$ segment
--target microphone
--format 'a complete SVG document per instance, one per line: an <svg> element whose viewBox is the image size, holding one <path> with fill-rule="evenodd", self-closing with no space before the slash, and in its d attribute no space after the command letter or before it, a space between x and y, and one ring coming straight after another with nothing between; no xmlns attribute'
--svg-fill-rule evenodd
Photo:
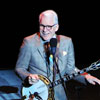
<svg viewBox="0 0 100 100"><path fill-rule="evenodd" d="M35 92L34 94L35 98L39 100L44 100L39 96L38 92Z"/></svg>
<svg viewBox="0 0 100 100"><path fill-rule="evenodd" d="M57 40L56 38L52 38L50 41L51 52L51 56L52 54L54 56L56 52Z"/></svg>

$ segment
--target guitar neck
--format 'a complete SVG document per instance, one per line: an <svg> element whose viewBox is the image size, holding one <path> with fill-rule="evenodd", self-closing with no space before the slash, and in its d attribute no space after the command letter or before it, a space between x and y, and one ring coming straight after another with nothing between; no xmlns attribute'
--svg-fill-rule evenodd
<svg viewBox="0 0 100 100"><path fill-rule="evenodd" d="M83 74L85 72L91 71L90 70L89 66L88 68L85 68L81 70L78 72L74 73L70 75L63 75L65 76L61 78L63 79L56 80L55 82L52 82L52 85L55 86L61 84L64 80L68 81L74 78L79 75Z"/></svg>
<svg viewBox="0 0 100 100"><path fill-rule="evenodd" d="M82 73L87 72L91 70L96 70L100 68L100 58L99 60L91 64L90 66L79 71L70 75L64 75L62 78L51 83L50 86L54 86L53 87L60 84L65 81L68 81L74 78L79 75L84 74Z"/></svg>
<svg viewBox="0 0 100 100"><path fill-rule="evenodd" d="M85 68L83 69L78 72L74 73L70 75L65 75L64 78L66 78L67 82L68 81L72 79L77 76L89 71L91 70L89 68Z"/></svg>

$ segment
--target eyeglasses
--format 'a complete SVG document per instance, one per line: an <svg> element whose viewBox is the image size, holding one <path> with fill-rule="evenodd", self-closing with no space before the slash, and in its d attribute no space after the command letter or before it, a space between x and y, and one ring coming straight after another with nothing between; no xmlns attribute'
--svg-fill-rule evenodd
<svg viewBox="0 0 100 100"><path fill-rule="evenodd" d="M46 25L40 24L40 28L42 29L46 28L47 30L51 30L52 28L53 27L57 24L51 25Z"/></svg>

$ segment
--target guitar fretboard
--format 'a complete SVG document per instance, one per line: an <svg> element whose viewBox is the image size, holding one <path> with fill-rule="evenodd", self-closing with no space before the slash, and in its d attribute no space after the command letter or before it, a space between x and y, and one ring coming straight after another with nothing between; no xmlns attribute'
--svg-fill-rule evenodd
<svg viewBox="0 0 100 100"><path fill-rule="evenodd" d="M56 81L51 83L50 86L54 86L53 87L60 84L65 81L68 81L74 78L79 75L84 74L82 73L87 72L91 70L96 70L100 68L100 59L96 62L91 64L90 66L79 71L70 75L65 75L61 78L63 79L56 80Z"/></svg>

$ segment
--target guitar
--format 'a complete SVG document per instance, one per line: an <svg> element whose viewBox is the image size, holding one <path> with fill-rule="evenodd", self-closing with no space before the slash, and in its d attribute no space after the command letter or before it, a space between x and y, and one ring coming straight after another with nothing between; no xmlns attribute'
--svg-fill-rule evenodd
<svg viewBox="0 0 100 100"><path fill-rule="evenodd" d="M67 82L68 81L79 75L84 74L82 73L87 72L92 70L96 70L100 68L100 58L99 60L93 63L88 67L83 69L76 73L74 73L70 75L65 75L62 77L62 79L56 80L57 81L52 82L46 77L42 75L37 75L39 76L39 80L35 83L28 87L22 87L22 100L53 100L54 96L53 89L52 87L54 87L62 83L62 80L63 79L64 80L65 78Z"/></svg>

